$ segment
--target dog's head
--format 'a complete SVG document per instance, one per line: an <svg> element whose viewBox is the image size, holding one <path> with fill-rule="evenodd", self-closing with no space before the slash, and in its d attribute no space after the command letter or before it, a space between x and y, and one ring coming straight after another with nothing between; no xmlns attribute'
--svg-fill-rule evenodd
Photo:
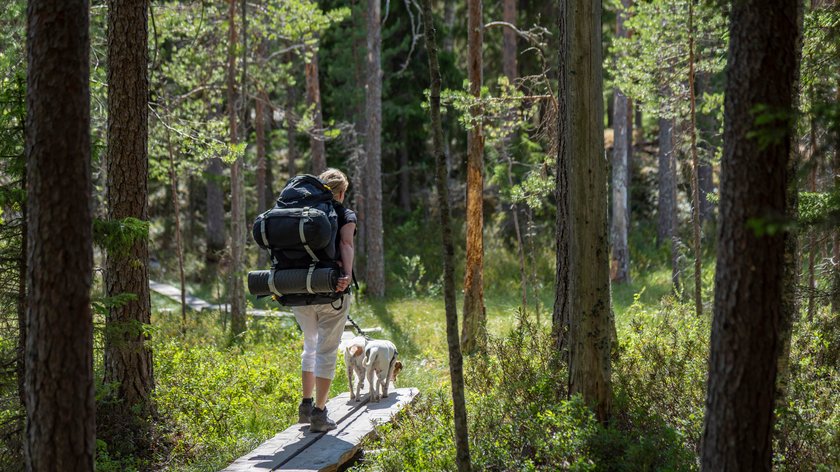
<svg viewBox="0 0 840 472"><path fill-rule="evenodd" d="M393 367L390 381L395 382L398 375L401 371L403 367L401 361L396 361Z"/></svg>
<svg viewBox="0 0 840 472"><path fill-rule="evenodd" d="M347 353L352 357L356 357L360 356L364 353L367 342L365 338L361 336L357 336L350 341L345 348Z"/></svg>

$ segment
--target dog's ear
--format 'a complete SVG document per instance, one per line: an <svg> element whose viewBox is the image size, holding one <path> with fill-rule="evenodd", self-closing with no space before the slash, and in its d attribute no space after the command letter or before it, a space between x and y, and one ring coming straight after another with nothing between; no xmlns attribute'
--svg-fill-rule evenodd
<svg viewBox="0 0 840 472"><path fill-rule="evenodd" d="M392 381L395 381L397 376L401 371L403 367L402 363L400 361L396 361L393 368L392 373Z"/></svg>
<svg viewBox="0 0 840 472"><path fill-rule="evenodd" d="M355 345L351 347L349 351L352 357L358 357L363 352L363 348L362 347L358 345Z"/></svg>

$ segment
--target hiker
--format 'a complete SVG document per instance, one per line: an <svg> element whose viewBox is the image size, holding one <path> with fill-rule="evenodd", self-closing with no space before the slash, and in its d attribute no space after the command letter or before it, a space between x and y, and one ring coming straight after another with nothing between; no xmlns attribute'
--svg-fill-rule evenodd
<svg viewBox="0 0 840 472"><path fill-rule="evenodd" d="M299 423L310 423L310 431L323 432L336 428L336 423L328 417L326 409L330 386L335 372L337 353L350 305L351 297L348 289L352 280L354 256L354 241L357 219L355 212L342 206L350 183L347 176L339 170L330 168L318 176L333 192L333 205L337 214L338 230L336 241L336 252L341 273L336 286L336 292L346 292L333 304L324 304L292 307L293 312L303 332L304 342L302 357L302 388L303 398L299 408Z"/></svg>

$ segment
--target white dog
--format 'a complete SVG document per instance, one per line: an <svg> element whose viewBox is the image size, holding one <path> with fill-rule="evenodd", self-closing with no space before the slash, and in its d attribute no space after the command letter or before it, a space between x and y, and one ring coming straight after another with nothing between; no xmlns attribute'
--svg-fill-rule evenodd
<svg viewBox="0 0 840 472"><path fill-rule="evenodd" d="M364 355L367 342L366 338L362 336L355 336L344 348L344 358L350 391L350 400L360 401L360 393L364 385L365 371ZM353 373L355 372L358 382L354 393L353 382Z"/></svg>
<svg viewBox="0 0 840 472"><path fill-rule="evenodd" d="M371 402L378 402L381 397L388 397L388 392L389 382L396 380L396 376L402 368L401 362L397 361L397 350L395 346L392 342L385 340L372 340L367 343L365 350L365 361L366 375L370 388L370 398ZM376 375L376 381L373 380Z"/></svg>

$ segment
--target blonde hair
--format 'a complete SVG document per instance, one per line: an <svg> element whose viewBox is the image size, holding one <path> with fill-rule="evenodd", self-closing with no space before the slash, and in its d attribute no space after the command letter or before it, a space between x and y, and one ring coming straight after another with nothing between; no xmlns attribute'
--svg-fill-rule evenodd
<svg viewBox="0 0 840 472"><path fill-rule="evenodd" d="M319 179L329 186L332 191L334 196L337 197L342 192L346 191L349 186L349 181L346 175L338 169L333 168L329 168L319 175Z"/></svg>

